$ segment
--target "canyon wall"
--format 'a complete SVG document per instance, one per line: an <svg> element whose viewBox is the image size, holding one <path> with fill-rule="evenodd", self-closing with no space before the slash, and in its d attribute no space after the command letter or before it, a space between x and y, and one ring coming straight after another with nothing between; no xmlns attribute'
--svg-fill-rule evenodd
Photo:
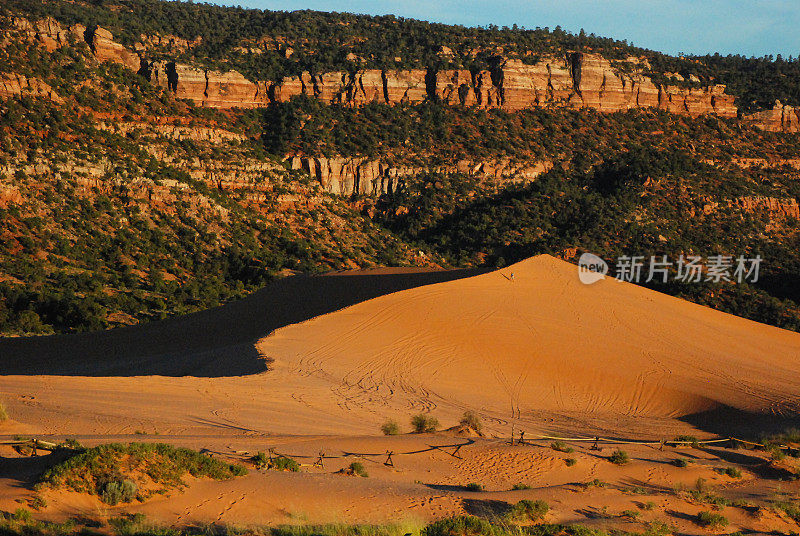
<svg viewBox="0 0 800 536"><path fill-rule="evenodd" d="M714 114L724 117L737 117L737 110L733 96L726 93L723 84L694 88L657 84L641 73L641 63L634 57L621 69L600 55L576 52L560 55L543 56L531 64L515 59L500 60L495 68L481 71L416 69L404 70L386 70L368 69L354 72L304 73L274 81L251 81L237 71L223 72L171 61L152 61L147 57L151 50L184 52L193 43L143 36L133 51L115 41L110 31L100 27L88 29L80 24L64 27L51 18L32 22L22 18L13 18L11 27L51 51L70 42L86 41L98 61L111 61L125 66L173 92L177 97L189 99L201 106L220 108L245 108L262 107L274 102L285 102L297 95L305 95L331 103L355 106L372 102L392 104L415 103L434 98L450 104L514 111L531 107L555 106L577 108L587 107L604 112L612 112L634 108L653 108L694 116ZM744 122L768 131L781 132L800 132L800 110L777 102L773 108L741 117ZM40 82L6 74L0 82L0 96L27 94L57 98L54 92Z"/></svg>
<svg viewBox="0 0 800 536"><path fill-rule="evenodd" d="M682 88L675 86L659 86L643 75L622 73L599 55L573 53L560 57L549 57L531 65L515 60L506 60L495 69L475 72L467 70L361 70L354 73L334 72L315 75L306 73L276 81L250 81L236 71L222 72L202 69L172 62L143 64L141 72L152 81L174 92L177 97L190 99L200 105L222 108L239 107L244 108L264 106L271 102L286 102L294 96L301 95L317 98L327 103L355 106L372 102L391 104L420 102L434 97L450 104L515 111L532 107L555 106L578 108L586 107L608 112L649 107L692 116L714 114L724 117L736 117L737 111L733 96L726 94L724 86L717 85L699 89Z"/></svg>
<svg viewBox="0 0 800 536"><path fill-rule="evenodd" d="M724 86L713 86L697 89L655 84L643 74L623 72L600 55L576 52L558 56L546 56L531 64L513 59L501 60L495 68L485 71L416 69L404 70L361 70L354 72L304 73L274 81L251 81L237 71L220 72L171 61L149 61L148 54L151 39L139 43L135 52L115 41L111 32L101 27L87 28L78 24L64 28L51 18L33 22L17 18L12 25L51 50L73 40L85 40L98 60L118 63L135 71L171 91L178 97L192 100L199 105L218 108L247 108L264 106L272 102L284 102L297 95L307 95L327 102L355 106L371 102L392 103L415 103L434 98L453 104L514 111L530 107L559 106L578 108L588 107L606 112L649 107L695 116L710 113L733 118L737 112L733 97L726 94ZM163 48L165 43L159 41L155 46Z"/></svg>
<svg viewBox="0 0 800 536"><path fill-rule="evenodd" d="M372 195L391 194L404 186L406 178L425 172L452 173L461 173L473 176L485 181L491 181L501 184L527 182L552 168L551 162L513 162L509 160L487 161L473 161L463 160L450 165L440 165L427 167L411 166L394 166L375 159L364 157L305 157L295 156L290 159L291 169L304 171L319 182L325 191L339 195Z"/></svg>

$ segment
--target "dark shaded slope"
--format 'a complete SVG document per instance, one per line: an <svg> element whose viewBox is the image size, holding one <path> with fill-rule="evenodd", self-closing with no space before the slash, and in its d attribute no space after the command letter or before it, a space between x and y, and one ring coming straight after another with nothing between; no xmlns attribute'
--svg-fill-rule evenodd
<svg viewBox="0 0 800 536"><path fill-rule="evenodd" d="M223 306L178 318L102 332L0 340L0 375L132 376L149 375L214 377L246 375L265 371L265 362L255 350L254 343L275 329L334 311L371 298L414 287L466 277L480 273L474 269L415 273L373 274L356 273L333 276L294 276L277 281L241 300Z"/></svg>

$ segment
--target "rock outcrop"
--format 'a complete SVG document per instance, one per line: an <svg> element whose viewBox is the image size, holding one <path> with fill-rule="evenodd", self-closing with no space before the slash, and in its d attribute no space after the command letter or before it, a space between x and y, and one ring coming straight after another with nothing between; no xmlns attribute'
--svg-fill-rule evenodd
<svg viewBox="0 0 800 536"><path fill-rule="evenodd" d="M393 166L376 159L370 159L366 157L303 157L298 156L291 158L291 169L304 171L319 182L325 191L338 195L372 195L391 194L403 188L406 178L425 172L462 173L502 184L528 182L552 167L551 162L531 162L517 163L506 160L486 162L460 161L450 165L440 165L423 168L411 166Z"/></svg>
<svg viewBox="0 0 800 536"><path fill-rule="evenodd" d="M87 30L85 34L85 39L98 61L109 61L120 64L132 70L137 71L140 69L141 60L138 54L129 50L121 44L114 41L111 32L98 26L92 29Z"/></svg>
<svg viewBox="0 0 800 536"><path fill-rule="evenodd" d="M13 74L0 74L0 98L6 98L20 96L29 96L46 98L58 103L63 102L59 95L47 84L36 78L29 78L23 75Z"/></svg>
<svg viewBox="0 0 800 536"><path fill-rule="evenodd" d="M767 214L771 219L786 218L800 219L800 206L797 199L793 198L779 198L759 196L746 196L735 199L735 205L741 207L745 212L757 214L758 213Z"/></svg>
<svg viewBox="0 0 800 536"><path fill-rule="evenodd" d="M775 103L772 109L765 110L744 116L743 120L761 129L774 132L800 132L800 108L784 105L778 99Z"/></svg>
<svg viewBox="0 0 800 536"><path fill-rule="evenodd" d="M64 28L53 18L48 17L37 21L30 21L24 18L15 18L11 19L11 27L15 30L24 33L32 40L38 43L50 51L52 51L70 42L70 40L77 41L84 41L86 29L84 25L77 24Z"/></svg>

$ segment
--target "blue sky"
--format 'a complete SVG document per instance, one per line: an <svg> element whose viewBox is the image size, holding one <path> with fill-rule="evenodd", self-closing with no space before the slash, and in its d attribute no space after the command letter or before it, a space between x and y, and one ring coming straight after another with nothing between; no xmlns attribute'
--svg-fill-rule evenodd
<svg viewBox="0 0 800 536"><path fill-rule="evenodd" d="M768 54L798 57L800 53L800 0L510 0L486 2L471 0L447 0L443 1L421 0L353 0L341 1L319 0L216 0L217 4L287 11L303 9L373 14L389 14L432 21L475 26L494 24L499 26L516 24L530 28L559 26L574 33L584 28L587 33L627 40L635 45L674 54L681 52L702 54L714 52L762 56Z"/></svg>

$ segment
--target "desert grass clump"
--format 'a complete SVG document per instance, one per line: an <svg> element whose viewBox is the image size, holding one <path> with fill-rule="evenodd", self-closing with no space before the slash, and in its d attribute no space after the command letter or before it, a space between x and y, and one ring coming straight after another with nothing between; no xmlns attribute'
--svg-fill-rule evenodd
<svg viewBox="0 0 800 536"><path fill-rule="evenodd" d="M100 494L100 499L105 503L114 506L120 503L129 503L134 501L138 495L138 487L136 483L128 479L109 481L103 485Z"/></svg>
<svg viewBox="0 0 800 536"><path fill-rule="evenodd" d="M47 502L44 498L39 495L34 495L28 502L28 506L33 509L37 511L47 507Z"/></svg>
<svg viewBox="0 0 800 536"><path fill-rule="evenodd" d="M566 458L565 460L565 464L569 467L575 466L577 464L577 460L574 458Z"/></svg>
<svg viewBox="0 0 800 536"><path fill-rule="evenodd" d="M521 483L517 483L512 486L512 490L518 491L519 490L527 490L531 489L531 486L527 484Z"/></svg>
<svg viewBox="0 0 800 536"><path fill-rule="evenodd" d="M673 459L673 464L677 467L684 468L688 466L690 462L688 459L684 458L678 458L674 460Z"/></svg>
<svg viewBox="0 0 800 536"><path fill-rule="evenodd" d="M392 435L397 435L400 433L400 429L399 424L395 421L390 419L383 423L380 429L383 434L387 436Z"/></svg>
<svg viewBox="0 0 800 536"><path fill-rule="evenodd" d="M704 527L712 529L720 529L726 527L729 523L728 519L721 514L709 511L703 511L697 514L697 523Z"/></svg>
<svg viewBox="0 0 800 536"><path fill-rule="evenodd" d="M769 450L771 459L774 462L778 462L782 461L786 458L786 454L780 447L776 446L772 446Z"/></svg>
<svg viewBox="0 0 800 536"><path fill-rule="evenodd" d="M369 476L362 463L360 462L352 462L348 467L348 473L357 476L363 477L365 478Z"/></svg>
<svg viewBox="0 0 800 536"><path fill-rule="evenodd" d="M775 510L778 510L783 512L789 517L796 522L800 523L800 504L791 502L783 501L776 501L771 504Z"/></svg>
<svg viewBox="0 0 800 536"><path fill-rule="evenodd" d="M551 443L551 448L556 451L566 453L570 453L575 452L573 448L569 446L563 441L558 440Z"/></svg>
<svg viewBox="0 0 800 536"><path fill-rule="evenodd" d="M182 532L177 529L168 527L161 526L147 520L146 514L137 513L135 514L129 514L118 517L112 517L107 522L114 528L114 532L119 536L181 536Z"/></svg>
<svg viewBox="0 0 800 536"><path fill-rule="evenodd" d="M480 535L484 536L499 535L505 532L501 530L488 521L474 516L459 516L436 521L423 528L420 532L420 536L446 536L469 535Z"/></svg>
<svg viewBox="0 0 800 536"><path fill-rule="evenodd" d="M269 458L267 454L263 452L259 451L258 453L250 458L250 461L253 462L257 469L261 469L266 468L269 462Z"/></svg>
<svg viewBox="0 0 800 536"><path fill-rule="evenodd" d="M269 469L280 471L299 472L300 468L298 462L291 458L285 456L281 456L273 459L271 463L268 466Z"/></svg>
<svg viewBox="0 0 800 536"><path fill-rule="evenodd" d="M429 415L421 414L417 414L411 418L411 426L415 433L427 433L434 432L439 428L439 423L437 419Z"/></svg>
<svg viewBox="0 0 800 536"><path fill-rule="evenodd" d="M639 511L631 510L626 510L621 512L620 516L634 521L639 517L641 513Z"/></svg>
<svg viewBox="0 0 800 536"><path fill-rule="evenodd" d="M624 451L620 449L618 449L613 452L609 458L610 462L617 465L624 465L630 462L630 458L628 454Z"/></svg>
<svg viewBox="0 0 800 536"><path fill-rule="evenodd" d="M465 491L476 492L480 492L484 490L483 486L480 484L474 482L468 484L464 486Z"/></svg>
<svg viewBox="0 0 800 536"><path fill-rule="evenodd" d="M606 487L606 483L599 479L595 478L595 479L578 484L578 485L584 489L588 489L593 487L597 487L602 488Z"/></svg>
<svg viewBox="0 0 800 536"><path fill-rule="evenodd" d="M543 519L550 509L549 505L544 500L521 500L512 506L505 516L508 521L515 522L535 522Z"/></svg>
<svg viewBox="0 0 800 536"><path fill-rule="evenodd" d="M466 411L463 415L459 423L461 425L469 428L473 430L478 433L481 433L482 429L482 423L480 418L478 414L473 411Z"/></svg>
<svg viewBox="0 0 800 536"><path fill-rule="evenodd" d="M737 478L737 479L742 477L742 473L740 469L735 467L727 467L723 468L718 468L717 471L721 474L723 474L732 478Z"/></svg>
<svg viewBox="0 0 800 536"><path fill-rule="evenodd" d="M675 437L674 442L688 444L695 448L699 448L699 442L697 436L687 435L680 435Z"/></svg>

